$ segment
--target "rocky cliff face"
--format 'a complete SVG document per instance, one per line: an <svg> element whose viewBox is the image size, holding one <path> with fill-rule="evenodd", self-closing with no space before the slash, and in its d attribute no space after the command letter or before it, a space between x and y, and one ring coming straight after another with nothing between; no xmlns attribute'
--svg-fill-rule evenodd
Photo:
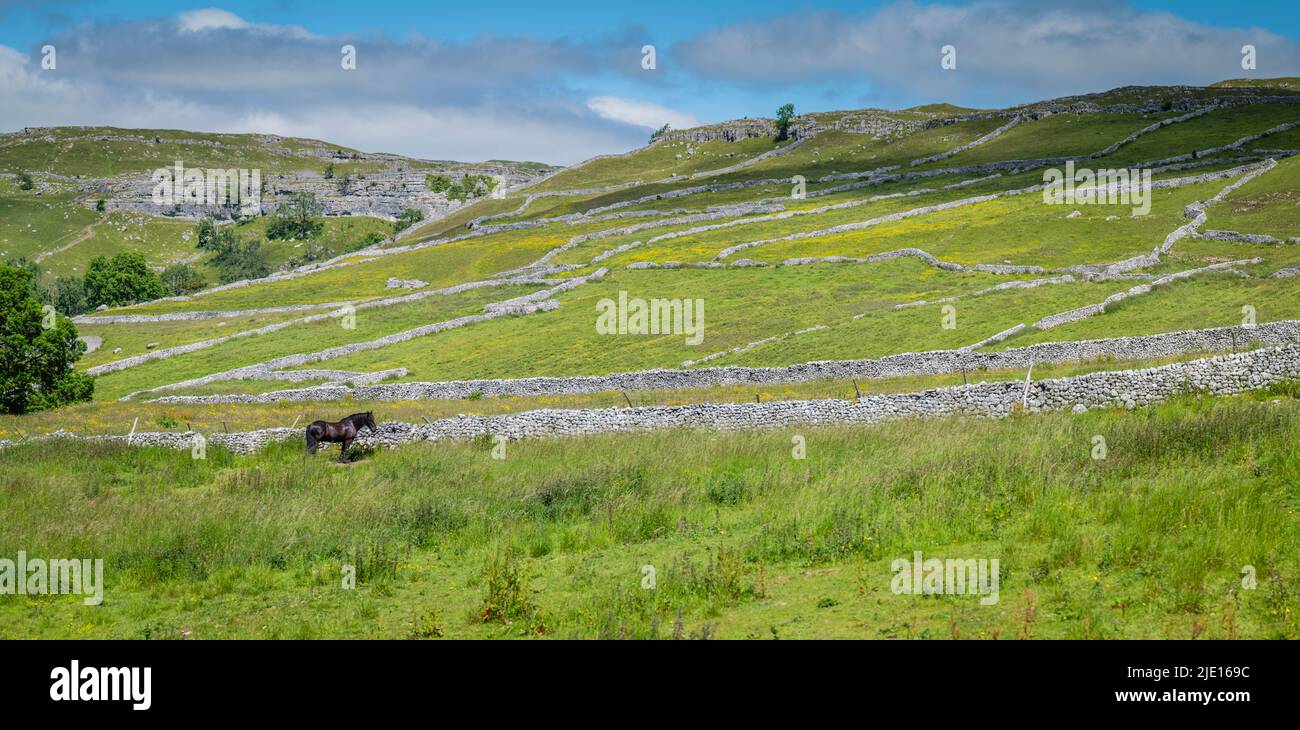
<svg viewBox="0 0 1300 730"><path fill-rule="evenodd" d="M773 120L744 118L718 124L682 130L671 130L659 139L667 141L709 142L714 141L735 142L758 137L775 137L777 133L776 125ZM817 130L816 124L810 119L797 118L792 121L789 134L793 140L813 135Z"/></svg>
<svg viewBox="0 0 1300 730"><path fill-rule="evenodd" d="M455 181L467 175L500 177L507 187L521 185L551 174L559 169L539 164L498 161L479 163L421 160L390 154L361 152L314 140L265 135L220 135L167 131L126 130L102 127L33 127L0 136L0 148L54 145L61 149L53 170L31 170L41 178L65 179L105 197L108 210L128 210L147 214L193 218L208 215L227 218L234 212L202 204L159 205L153 201L153 171L161 167L172 168L178 158L187 169L203 168L219 159L221 169L259 170L263 211L272 211L284 200L298 192L314 192L326 215L367 215L394 220L406 208L420 209L427 219L443 215L464 204L425 189L425 174L441 174ZM78 176L78 148L126 155L125 159L143 161L129 166L134 168L109 177ZM339 167L335 177L327 180L323 171L331 163ZM346 170L352 171L346 185L343 179Z"/></svg>
<svg viewBox="0 0 1300 730"><path fill-rule="evenodd" d="M262 174L261 209L268 214L297 193L312 192L327 216L364 215L394 220L407 208L421 209L426 219L441 217L467 203L450 199L446 194L429 191L424 183L426 174L443 174L455 181L466 175L500 176L505 186L510 187L526 183L549 171L545 168L513 167L503 164L459 165L453 170L422 168L412 169L398 161L392 169L351 178L345 183L341 176L328 180L318 171ZM193 218L211 215L224 219L234 214L235 209L215 209L211 206L187 204L160 206L152 200L153 183L148 173L103 182L110 195L105 205L110 210L131 210L149 214Z"/></svg>

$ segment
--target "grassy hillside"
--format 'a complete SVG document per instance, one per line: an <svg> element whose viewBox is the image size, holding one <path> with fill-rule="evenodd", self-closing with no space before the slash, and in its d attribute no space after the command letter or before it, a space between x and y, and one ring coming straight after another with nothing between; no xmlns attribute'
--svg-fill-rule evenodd
<svg viewBox="0 0 1300 730"><path fill-rule="evenodd" d="M453 176L518 171L534 176L550 170L545 164L496 161L477 164L410 159L394 155L372 154L315 140L256 134L230 134L103 127L29 128L0 137L0 260L39 260L46 284L59 276L82 275L91 257L138 250L156 270L181 261L195 264L212 284L218 282L217 272L207 265L212 256L194 250L194 216L177 217L147 204L151 171L181 161L189 168L258 169L264 184L263 192L297 190L295 186L322 180L327 171L335 179L370 180L364 189L373 188L375 179L408 174L419 180L426 172ZM395 231L387 218L349 215L326 216L322 232L308 241L283 241L266 239L268 217L259 217L240 225L240 235L267 240L267 263L276 269L341 255L392 236ZM35 184L30 190L19 188L20 175L30 175ZM113 214L105 216L95 210L101 200Z"/></svg>
<svg viewBox="0 0 1300 730"><path fill-rule="evenodd" d="M1268 235L1283 239L1297 236L1297 218L1300 213L1300 160L1292 158L1281 162L1274 172L1251 181L1229 195L1222 207L1214 211L1209 222L1210 228Z"/></svg>
<svg viewBox="0 0 1300 730"><path fill-rule="evenodd" d="M425 444L369 454L347 469L304 457L296 441L243 457L215 450L197 463L188 454L87 444L0 448L0 507L9 517L0 544L105 556L114 594L98 614L63 599L0 603L0 635L112 636L525 636L1298 638L1296 389L1285 386L1232 399L1186 399L1133 413L1125 411L720 434L677 432L512 442L504 460L491 458L492 442ZM389 242L361 249L392 229L379 218L331 217L316 240L273 243L271 262L291 275L89 315L78 330L100 346L77 364L82 369L225 337L223 343L99 375L94 403L0 419L2 440L47 433L123 434L130 430L253 430L373 409L383 422L554 409L853 397L857 393L902 393L964 382L963 373L568 395L363 402L159 403L159 395L254 395L403 367L398 382L604 374L658 368L788 365L971 346L1007 329L1092 305L1170 274L1185 275L1062 326L1025 330L981 350L1242 324L1246 306L1261 323L1299 318L1300 224L1300 130L1270 132L1300 118L1288 80L1207 87L1131 87L991 111L934 104L907 110L799 111L796 140L775 141L752 119L675 132L658 142L457 206ZM328 157L356 175L388 159L301 139L97 129L43 131L0 139L0 170L33 171L35 190L0 175L0 255L38 258L47 276L78 274L92 256L142 249L153 266L188 260L216 281L189 221L93 210L98 190L86 176L113 175L188 146L224 166L317 170ZM890 592L889 562L917 550L936 556L999 557L1004 569L1000 602L902 597ZM1041 191L1047 160L1066 157L1085 169L1144 168L1185 156L1155 173L1149 212L1133 201L1047 203ZM258 370L251 379L169 386L285 357L357 344L489 311L490 305L525 295L550 299L547 310L502 316L310 363L300 384ZM703 301L703 341L673 333L604 335L595 326L600 306L620 298ZM1205 353L1180 352L1142 361L1103 359L1035 365L1034 379L1165 364ZM462 291L358 310L354 329L335 317L306 322L348 300L376 305L414 291L388 288L390 278L424 281L423 292L475 283ZM1103 158L1092 156L1154 124L1216 101L1211 112L1142 133ZM1278 243L1248 243L1204 237L1215 229L1273 236ZM340 566L357 566L358 590L338 589ZM1024 369L978 373L978 380L1024 380ZM1239 589L1244 565L1260 575L1258 591ZM659 589L639 588L644 565L656 566ZM237 226L246 237L264 237L264 218ZM1111 445L1106 460L1088 457L1097 434ZM792 436L807 437L807 459L791 459ZM310 249L323 267L292 270ZM98 315L142 315L144 322L112 323Z"/></svg>
<svg viewBox="0 0 1300 730"><path fill-rule="evenodd" d="M429 222L383 256L353 259L309 275L132 308L132 314L239 310L389 297L388 278L419 279L436 288L485 279L539 261L578 268L551 275L557 281L609 266L609 276L557 296L558 311L484 323L332 360L325 366L362 371L407 367L413 379L554 375L665 367L743 347L713 363L783 365L821 358L874 357L909 350L964 346L1013 325L1100 301L1132 283L1073 283L1001 292L961 301L958 329L939 329L934 306L893 311L893 306L967 295L1010 281L1027 281L1069 267L1106 264L1149 252L1185 221L1186 205L1214 197L1233 177L1153 191L1150 214L1134 215L1130 205L1044 205L1041 194L1029 192L918 215L909 211L1033 185L1042 181L1042 169L989 175L963 166L1093 153L1178 111L1056 114L1025 122L958 154L916 167L908 162L973 143L1004 124L1010 116L989 115L927 127L959 111L939 107L918 112L839 112L804 116L823 126L784 153L692 181L687 176L749 161L781 146L761 137L700 142L673 137L630 154L583 164L517 193L467 206L445 219ZM1229 323L1244 299L1267 298L1258 315L1266 321L1293 316L1300 302L1285 281L1267 278L1296 258L1286 246L1253 247L1194 238L1182 240L1151 273L1161 275L1234 258L1261 257L1264 263L1246 269L1257 283L1222 276L1182 283L1066 328L1020 335L1006 345L1065 338L1143 334L1205 322ZM1226 108L1151 131L1092 166L1165 158L1224 144L1300 118L1300 104L1260 103ZM103 376L99 393L106 398L289 354L323 349L310 328L294 325L280 332L224 345ZM688 347L681 337L601 337L593 329L595 302L619 292L706 300L706 342ZM1296 162L1284 159L1278 168L1257 177L1212 208L1207 227L1282 235L1295 227L1296 216L1287 199ZM629 270L628 266L752 259L772 265L800 257L865 256L915 248L953 264L1041 266L1045 273L996 274L941 271L913 258L878 263L707 270ZM203 321L154 330L146 325L86 325L125 356L151 341L170 347L279 319L253 316L244 323ZM345 344L437 321L432 311L404 317L401 308L373 310L383 330L334 331L322 343ZM362 219L331 220L324 240L336 254L356 247L356 238L377 230ZM97 235L50 258L51 269L77 267L79 256L117 245ZM455 240L473 217L506 213L513 215L489 222L533 225ZM1164 180L1241 165L1242 151L1158 175ZM1164 90L1124 90L1092 99L1118 104L1158 98ZM810 192L845 188L805 200L789 197L793 185L768 181L803 174ZM867 117L895 125L887 135L847 131ZM506 296L497 289L472 294L473 309ZM1195 305L1166 313L1159 303L1193 295ZM719 209L762 200L777 213ZM732 255L726 251L746 242L765 242ZM298 243L276 248L286 260ZM256 236L264 221L240 228ZM1241 92L1196 90L1194 96ZM102 351L86 363L112 360ZM825 330L785 336L817 325ZM589 211L585 219L558 218ZM543 346L532 333L547 332Z"/></svg>
<svg viewBox="0 0 1300 730"><path fill-rule="evenodd" d="M100 217L93 209L80 203L82 195L74 184L48 182L48 190L21 190L15 177L0 177L0 255L3 259L32 258L45 251L55 250L75 240Z"/></svg>
<svg viewBox="0 0 1300 730"><path fill-rule="evenodd" d="M0 137L0 169L8 172L45 171L76 177L107 177L170 165L176 159L186 160L186 164L198 167L262 169L271 172L318 168L322 163L309 153L352 155L355 150L311 140L248 134L218 134L171 130L121 129L110 127L58 127L41 128Z"/></svg>

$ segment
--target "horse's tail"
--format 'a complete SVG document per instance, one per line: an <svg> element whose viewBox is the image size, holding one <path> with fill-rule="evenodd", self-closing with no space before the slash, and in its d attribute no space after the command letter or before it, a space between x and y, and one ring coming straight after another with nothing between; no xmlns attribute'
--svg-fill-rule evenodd
<svg viewBox="0 0 1300 730"><path fill-rule="evenodd" d="M314 424L306 429L306 446L308 454L314 455L316 453L318 446L318 438Z"/></svg>

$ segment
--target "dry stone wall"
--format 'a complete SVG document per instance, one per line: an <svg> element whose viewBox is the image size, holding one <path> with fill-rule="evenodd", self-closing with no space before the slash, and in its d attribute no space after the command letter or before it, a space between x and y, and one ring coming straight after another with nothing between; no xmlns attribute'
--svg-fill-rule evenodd
<svg viewBox="0 0 1300 730"><path fill-rule="evenodd" d="M1019 409L1029 413L1065 409L1077 412L1098 408L1146 406L1184 393L1233 394L1300 377L1300 345L1292 344L1244 353L1220 356L1148 369L1104 372L1028 383L1012 381L966 385L900 394L868 396L853 400L778 401L761 403L708 403L659 407L584 409L544 409L499 416L461 415L424 424L381 422L376 433L364 432L358 439L359 444L394 447L407 442L461 439L500 435L510 439L647 431L670 428L733 430L872 423L901 418L952 416L1005 417ZM217 433L206 436L206 441L242 453L252 452L272 442L302 437L299 429L281 428L231 434ZM92 440L191 450L197 437L194 433L148 432L122 436L85 437Z"/></svg>
<svg viewBox="0 0 1300 730"><path fill-rule="evenodd" d="M432 399L460 399L475 395L490 396L568 395L604 392L708 388L714 386L783 384L824 380L864 379L1022 368L1035 364L1106 359L1129 360L1171 357L1192 353L1221 352L1255 346L1279 346L1300 342L1300 319L1251 325L1094 340L1044 343L994 352L976 352L964 349L907 353L876 359L812 362L782 367L754 367L732 366L691 369L659 369L594 376L540 377L380 384L352 389L326 386L310 389L276 391L253 395L170 396L159 398L158 402L209 403L300 401L329 401L347 398L384 401Z"/></svg>

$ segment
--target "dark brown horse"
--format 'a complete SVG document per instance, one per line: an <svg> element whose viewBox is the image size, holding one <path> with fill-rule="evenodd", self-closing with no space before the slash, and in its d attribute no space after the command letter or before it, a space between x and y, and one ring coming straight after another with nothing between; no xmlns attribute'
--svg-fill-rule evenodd
<svg viewBox="0 0 1300 730"><path fill-rule="evenodd" d="M338 422L333 423L320 420L311 423L306 429L306 444L308 453L314 455L320 443L324 442L341 443L340 463L348 463L347 451L361 428L369 428L372 434L376 432L376 426L372 411L350 415Z"/></svg>

